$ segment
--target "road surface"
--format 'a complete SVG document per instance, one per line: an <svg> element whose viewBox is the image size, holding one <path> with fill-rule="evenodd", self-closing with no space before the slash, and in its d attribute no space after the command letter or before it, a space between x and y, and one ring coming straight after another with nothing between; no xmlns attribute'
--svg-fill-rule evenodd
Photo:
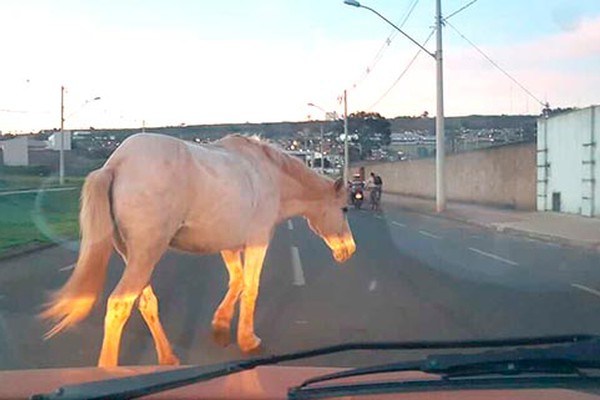
<svg viewBox="0 0 600 400"><path fill-rule="evenodd" d="M389 207L381 214L350 209L349 219L357 245L357 253L345 264L336 264L324 243L311 232L303 219L297 218L279 225L267 256L256 313L256 331L263 340L263 354L281 353L350 341L466 339L577 333L600 333L600 254L489 230L440 218L402 211ZM41 338L48 326L35 318L48 292L60 286L71 272L77 254L67 248L58 247L0 262L0 369L17 369L95 365L100 350L105 299L121 274L123 264L115 255L111 262L104 297L88 318L73 330L47 341ZM196 256L175 252L166 254L154 272L153 285L159 298L162 322L177 354L184 364L207 364L244 357L234 344L224 349L212 342L210 328L212 314L226 291L227 281L226 271L219 256ZM134 312L125 330L121 348L121 365L154 364L156 357L150 335L138 313ZM394 360L398 353L355 352L302 361L295 364L345 366L359 366Z"/></svg>

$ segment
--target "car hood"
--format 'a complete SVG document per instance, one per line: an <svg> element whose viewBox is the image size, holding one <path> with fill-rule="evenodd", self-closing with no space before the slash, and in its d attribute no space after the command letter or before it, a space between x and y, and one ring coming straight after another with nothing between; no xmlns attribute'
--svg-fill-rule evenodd
<svg viewBox="0 0 600 400"><path fill-rule="evenodd" d="M339 368L271 366L264 366L219 378L144 397L144 399L234 399L244 400L253 399L286 399L288 388L299 385L305 380L320 375L343 371ZM93 381L174 369L178 367L137 366L135 367L99 368L70 368L4 371L0 372L0 399L27 399L34 394L54 392L58 387ZM442 399L446 400L483 398L490 399L502 399L506 398L517 399L599 399L600 395L592 393L560 389L496 390L475 390L443 391L348 397L343 399ZM346 383L352 383L387 379L393 376L397 379L415 380L436 378L436 376L418 372L406 372L399 374L381 374L374 377L357 377L338 381Z"/></svg>

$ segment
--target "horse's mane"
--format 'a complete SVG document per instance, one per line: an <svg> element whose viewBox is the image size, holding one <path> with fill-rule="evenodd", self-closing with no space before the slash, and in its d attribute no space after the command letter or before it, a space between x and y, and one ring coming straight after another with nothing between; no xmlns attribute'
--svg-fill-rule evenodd
<svg viewBox="0 0 600 400"><path fill-rule="evenodd" d="M246 136L235 134L227 136L220 140L226 143L234 143L235 148L239 146L255 149L265 155L268 160L278 167L281 171L297 180L307 184L322 186L327 183L334 183L331 179L320 175L313 171L297 158L291 155L287 154L283 151L267 141L262 139L258 135Z"/></svg>

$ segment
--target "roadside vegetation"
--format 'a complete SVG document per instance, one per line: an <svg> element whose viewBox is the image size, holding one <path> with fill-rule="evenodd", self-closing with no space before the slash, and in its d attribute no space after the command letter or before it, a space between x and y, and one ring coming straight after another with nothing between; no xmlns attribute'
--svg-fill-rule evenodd
<svg viewBox="0 0 600 400"><path fill-rule="evenodd" d="M78 214L80 187L78 184L74 189L62 191L46 191L42 188L38 191L16 194L0 195L0 257L23 250L31 249L55 242L59 242L63 240L72 240L78 237Z"/></svg>
<svg viewBox="0 0 600 400"><path fill-rule="evenodd" d="M59 185L58 176L51 174L50 168L45 166L9 167L0 165L0 193L8 191L25 190L56 187ZM85 178L84 176L77 176L75 177L66 177L65 182L66 185L82 185Z"/></svg>

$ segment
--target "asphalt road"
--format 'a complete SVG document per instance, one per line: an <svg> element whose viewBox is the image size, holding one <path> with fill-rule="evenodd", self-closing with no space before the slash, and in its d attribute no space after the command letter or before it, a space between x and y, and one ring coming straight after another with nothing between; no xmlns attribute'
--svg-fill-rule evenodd
<svg viewBox="0 0 600 400"><path fill-rule="evenodd" d="M304 220L296 218L279 226L269 250L263 273L256 315L256 332L263 340L263 354L281 353L350 341L467 339L577 333L600 333L600 254L518 236L495 232L445 219L397 210L390 207L380 214L351 210L348 217L358 246L356 254L345 264L336 264L322 240L311 233ZM73 330L47 341L41 339L47 326L35 317L48 292L66 281L77 254L67 248L57 247L0 262L0 369L20 369L95 365L100 349L105 299L119 278L123 265L116 256L112 259L104 297L88 318ZM224 348L212 342L210 328L212 314L226 291L227 277L220 256L196 256L179 253L167 253L156 269L152 283L159 298L162 322L177 354L184 364L207 364L244 357L234 344ZM150 334L138 313L134 312L125 330L121 350L121 365L154 364L156 358ZM353 352L303 361L295 364L345 366L357 366L392 361L395 357L410 358L410 354L363 352Z"/></svg>

